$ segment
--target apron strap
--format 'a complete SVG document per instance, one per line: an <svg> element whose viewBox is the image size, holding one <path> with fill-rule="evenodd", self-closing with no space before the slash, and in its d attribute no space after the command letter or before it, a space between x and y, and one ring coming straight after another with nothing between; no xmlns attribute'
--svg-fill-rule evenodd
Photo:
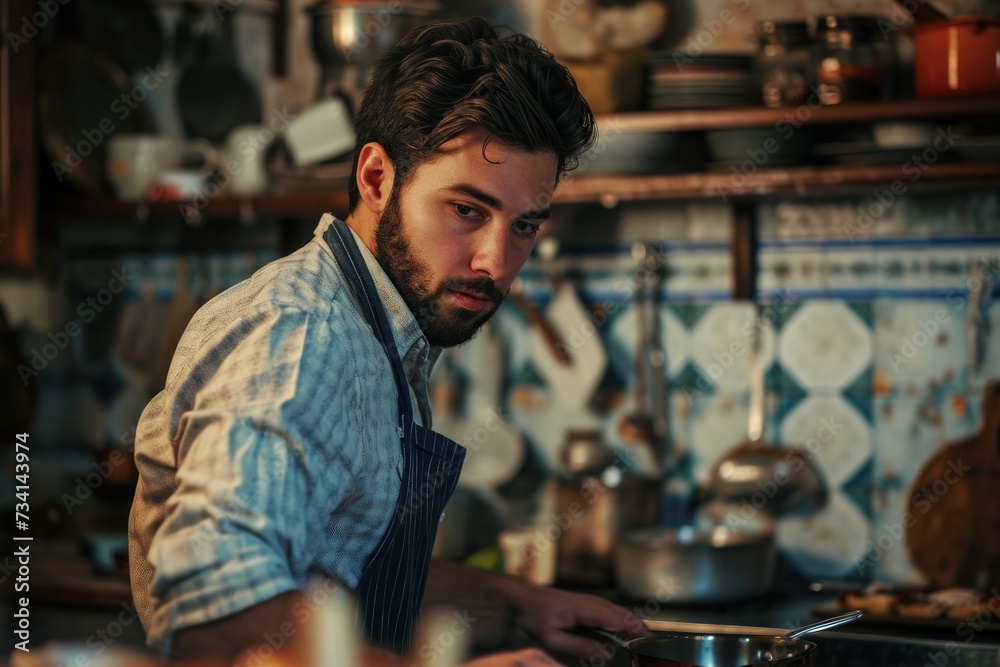
<svg viewBox="0 0 1000 667"><path fill-rule="evenodd" d="M363 314L379 340L391 364L398 394L400 428L404 430L413 418L408 384L389 320L360 250L349 227L335 216L333 222L324 233L324 238L348 279L347 283L361 306Z"/></svg>

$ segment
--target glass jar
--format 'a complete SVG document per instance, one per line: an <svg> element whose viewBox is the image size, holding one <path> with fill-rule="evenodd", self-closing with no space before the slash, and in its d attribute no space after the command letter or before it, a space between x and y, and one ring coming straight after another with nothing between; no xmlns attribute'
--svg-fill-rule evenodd
<svg viewBox="0 0 1000 667"><path fill-rule="evenodd" d="M820 101L826 105L867 100L876 100L882 97L886 74L890 70L893 59L892 44L882 36L878 17L857 15L828 15L820 18L816 23L817 63L816 78Z"/></svg>
<svg viewBox="0 0 1000 667"><path fill-rule="evenodd" d="M761 21L757 26L758 47L755 59L755 69L765 105L771 107L800 104L805 102L815 82L816 71L810 22L803 20L787 20L783 21Z"/></svg>

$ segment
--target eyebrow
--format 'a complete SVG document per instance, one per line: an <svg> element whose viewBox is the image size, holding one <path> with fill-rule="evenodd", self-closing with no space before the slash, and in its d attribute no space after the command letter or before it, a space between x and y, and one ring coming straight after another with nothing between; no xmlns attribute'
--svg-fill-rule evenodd
<svg viewBox="0 0 1000 667"><path fill-rule="evenodd" d="M491 207L502 211L504 207L500 199L491 194L484 191L473 185L465 183L461 183L447 187L446 190L466 195L478 200L484 204ZM522 213L516 217L520 219L537 220L549 219L552 210L548 207L540 209L533 209Z"/></svg>

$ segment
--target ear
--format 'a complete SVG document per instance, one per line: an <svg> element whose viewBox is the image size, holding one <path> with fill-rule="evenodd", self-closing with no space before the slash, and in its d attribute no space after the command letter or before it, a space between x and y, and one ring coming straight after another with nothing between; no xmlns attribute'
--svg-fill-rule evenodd
<svg viewBox="0 0 1000 667"><path fill-rule="evenodd" d="M361 150L356 175L356 181L361 199L364 204L372 213L379 215L388 203L394 181L394 165L384 149L379 143L371 142L364 145Z"/></svg>

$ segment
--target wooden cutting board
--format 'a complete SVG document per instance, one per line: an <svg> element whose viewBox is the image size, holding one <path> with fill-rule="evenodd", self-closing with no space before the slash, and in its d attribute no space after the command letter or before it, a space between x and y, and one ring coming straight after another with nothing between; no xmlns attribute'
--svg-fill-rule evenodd
<svg viewBox="0 0 1000 667"><path fill-rule="evenodd" d="M994 381L983 391L983 425L979 432L942 447L928 460L910 488L910 502L906 509L910 517L906 533L906 543L914 564L935 587L973 587L981 571L990 568L994 584L1000 576L1000 455L997 448L1000 431L1000 382Z"/></svg>

